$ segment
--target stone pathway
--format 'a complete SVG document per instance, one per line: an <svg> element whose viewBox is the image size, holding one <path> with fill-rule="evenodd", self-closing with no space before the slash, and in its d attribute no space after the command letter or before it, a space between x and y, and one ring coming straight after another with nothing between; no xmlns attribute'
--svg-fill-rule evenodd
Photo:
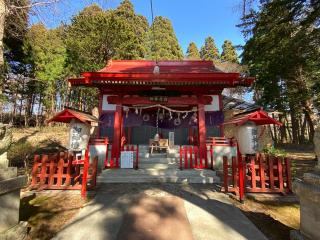
<svg viewBox="0 0 320 240"><path fill-rule="evenodd" d="M75 239L80 240L84 239L125 240L160 240L164 239L187 240L209 240L213 239L218 240L227 239L240 240L244 239L267 240L265 236L242 214L240 210L232 205L227 196L214 190L211 184L132 184L108 184L99 187L96 197L84 207L74 219L61 230L61 232L53 239Z"/></svg>

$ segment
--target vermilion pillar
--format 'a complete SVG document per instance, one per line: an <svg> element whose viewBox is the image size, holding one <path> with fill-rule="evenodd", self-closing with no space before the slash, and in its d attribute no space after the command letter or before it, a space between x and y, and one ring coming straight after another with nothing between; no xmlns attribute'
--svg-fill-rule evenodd
<svg viewBox="0 0 320 240"><path fill-rule="evenodd" d="M122 123L122 103L118 103L116 106L116 109L114 119L114 132L112 148L112 157L115 158L119 158L120 156L121 139Z"/></svg>
<svg viewBox="0 0 320 240"><path fill-rule="evenodd" d="M199 149L201 159L206 157L206 134L205 117L204 104L200 101L198 105L198 127L199 145Z"/></svg>

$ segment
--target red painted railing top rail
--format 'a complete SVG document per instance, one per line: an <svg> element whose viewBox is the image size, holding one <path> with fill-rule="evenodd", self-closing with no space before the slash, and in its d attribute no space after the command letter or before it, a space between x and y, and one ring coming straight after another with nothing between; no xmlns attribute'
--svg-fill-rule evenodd
<svg viewBox="0 0 320 240"><path fill-rule="evenodd" d="M90 138L89 143L89 145L108 145L109 143L109 139L107 138Z"/></svg>
<svg viewBox="0 0 320 240"><path fill-rule="evenodd" d="M206 140L207 145L220 146L235 146L236 144L236 140L232 138L233 139L229 139L224 137L208 137Z"/></svg>

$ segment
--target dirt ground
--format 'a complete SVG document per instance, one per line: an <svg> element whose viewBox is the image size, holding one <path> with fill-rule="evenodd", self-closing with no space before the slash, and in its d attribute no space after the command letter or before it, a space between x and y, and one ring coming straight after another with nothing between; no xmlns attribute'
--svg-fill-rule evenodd
<svg viewBox="0 0 320 240"><path fill-rule="evenodd" d="M46 192L37 193L26 192L22 193L22 196L19 215L20 221L27 221L30 229L28 237L31 239L38 239L45 240L50 239L55 236L58 231L75 215L86 202L80 197L80 193L70 193L55 191L57 192L52 191L50 192L46 191Z"/></svg>

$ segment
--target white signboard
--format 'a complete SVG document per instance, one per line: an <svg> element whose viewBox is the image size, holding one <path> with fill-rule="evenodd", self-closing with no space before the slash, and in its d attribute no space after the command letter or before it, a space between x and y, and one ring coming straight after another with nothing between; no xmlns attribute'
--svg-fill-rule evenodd
<svg viewBox="0 0 320 240"><path fill-rule="evenodd" d="M120 167L123 168L133 168L133 151L121 151L120 162Z"/></svg>
<svg viewBox="0 0 320 240"><path fill-rule="evenodd" d="M172 148L173 148L174 144L174 132L169 132L169 147Z"/></svg>
<svg viewBox="0 0 320 240"><path fill-rule="evenodd" d="M70 124L69 141L69 150L74 151L78 151L85 150L87 147L90 136L90 126L86 124L78 122L74 120L72 120Z"/></svg>

